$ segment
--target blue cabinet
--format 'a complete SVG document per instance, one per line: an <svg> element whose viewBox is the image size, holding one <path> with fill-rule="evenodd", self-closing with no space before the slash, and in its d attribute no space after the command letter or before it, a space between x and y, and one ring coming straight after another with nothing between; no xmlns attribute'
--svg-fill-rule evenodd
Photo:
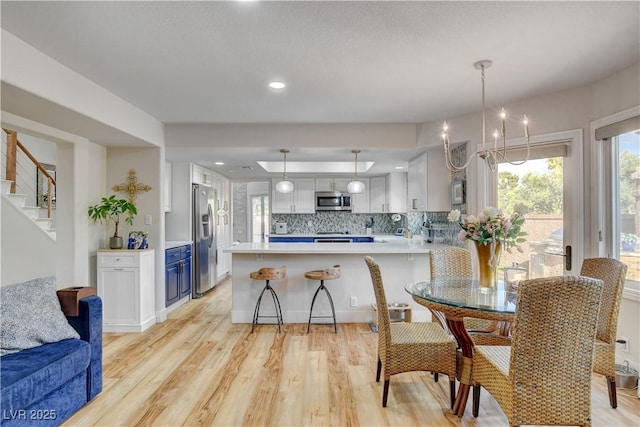
<svg viewBox="0 0 640 427"><path fill-rule="evenodd" d="M165 306L167 307L191 293L191 245L185 245L175 248L167 249L165 253Z"/></svg>
<svg viewBox="0 0 640 427"><path fill-rule="evenodd" d="M354 243L370 243L374 242L374 238L370 236L358 236L346 235L334 236L330 237L326 235L320 235L316 236L269 236L269 243L314 243L316 239L322 239L326 240L337 239L343 240L347 239Z"/></svg>
<svg viewBox="0 0 640 427"><path fill-rule="evenodd" d="M353 242L356 243L372 243L374 242L374 238L373 237L363 236L354 236L356 237L352 237Z"/></svg>
<svg viewBox="0 0 640 427"><path fill-rule="evenodd" d="M272 243L314 243L314 236L304 237L298 236L294 237L290 236L289 237L285 236L269 236L269 242Z"/></svg>

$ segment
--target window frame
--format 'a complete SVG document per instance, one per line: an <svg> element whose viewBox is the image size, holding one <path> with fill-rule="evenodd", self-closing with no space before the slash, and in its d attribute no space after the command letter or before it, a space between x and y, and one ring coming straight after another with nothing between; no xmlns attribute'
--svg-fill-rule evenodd
<svg viewBox="0 0 640 427"><path fill-rule="evenodd" d="M591 188L597 189L592 195L591 205L593 213L591 223L593 232L591 238L591 252L594 256L605 257L610 256L619 259L620 255L619 248L616 247L618 242L613 236L619 235L618 223L614 219L620 210L618 201L613 199L614 195L618 193L618 181L612 175L619 169L619 152L617 144L611 144L611 148L605 146L610 143L610 138L596 139L596 129L629 119L640 115L640 106L636 106L612 115L593 121L590 126L591 152L591 170L595 173L591 173ZM640 282L626 280L622 298L640 302Z"/></svg>

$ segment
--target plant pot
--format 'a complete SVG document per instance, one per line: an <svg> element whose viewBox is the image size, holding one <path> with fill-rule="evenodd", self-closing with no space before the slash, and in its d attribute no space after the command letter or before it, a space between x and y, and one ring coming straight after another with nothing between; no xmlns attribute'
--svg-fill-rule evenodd
<svg viewBox="0 0 640 427"><path fill-rule="evenodd" d="M111 237L109 240L109 245L110 249L122 249L123 247L123 241L122 237Z"/></svg>
<svg viewBox="0 0 640 427"><path fill-rule="evenodd" d="M636 242L622 242L622 248L624 251L628 251L630 252L635 251L636 246Z"/></svg>

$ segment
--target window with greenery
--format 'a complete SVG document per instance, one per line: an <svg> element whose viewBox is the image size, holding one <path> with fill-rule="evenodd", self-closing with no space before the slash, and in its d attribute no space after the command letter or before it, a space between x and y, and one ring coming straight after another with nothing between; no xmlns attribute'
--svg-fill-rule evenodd
<svg viewBox="0 0 640 427"><path fill-rule="evenodd" d="M636 131L624 134L611 138L611 150L614 155L611 170L614 184L612 194L614 199L612 205L614 225L613 230L617 230L613 236L612 247L612 255L628 265L627 279L636 282L640 282L640 244L639 240L640 228L640 218L638 214L640 206L640 132Z"/></svg>

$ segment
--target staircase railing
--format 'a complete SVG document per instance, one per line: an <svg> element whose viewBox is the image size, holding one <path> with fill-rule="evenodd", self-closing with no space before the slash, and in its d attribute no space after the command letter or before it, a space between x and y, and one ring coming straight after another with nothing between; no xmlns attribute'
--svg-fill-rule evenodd
<svg viewBox="0 0 640 427"><path fill-rule="evenodd" d="M17 162L18 149L20 149L42 174L47 180L47 195L46 199L47 205L47 218L52 218L52 210L53 196L55 189L56 181L43 166L18 139L16 131L3 128L7 135L6 168L5 179L11 182L10 193L14 194L16 191Z"/></svg>

